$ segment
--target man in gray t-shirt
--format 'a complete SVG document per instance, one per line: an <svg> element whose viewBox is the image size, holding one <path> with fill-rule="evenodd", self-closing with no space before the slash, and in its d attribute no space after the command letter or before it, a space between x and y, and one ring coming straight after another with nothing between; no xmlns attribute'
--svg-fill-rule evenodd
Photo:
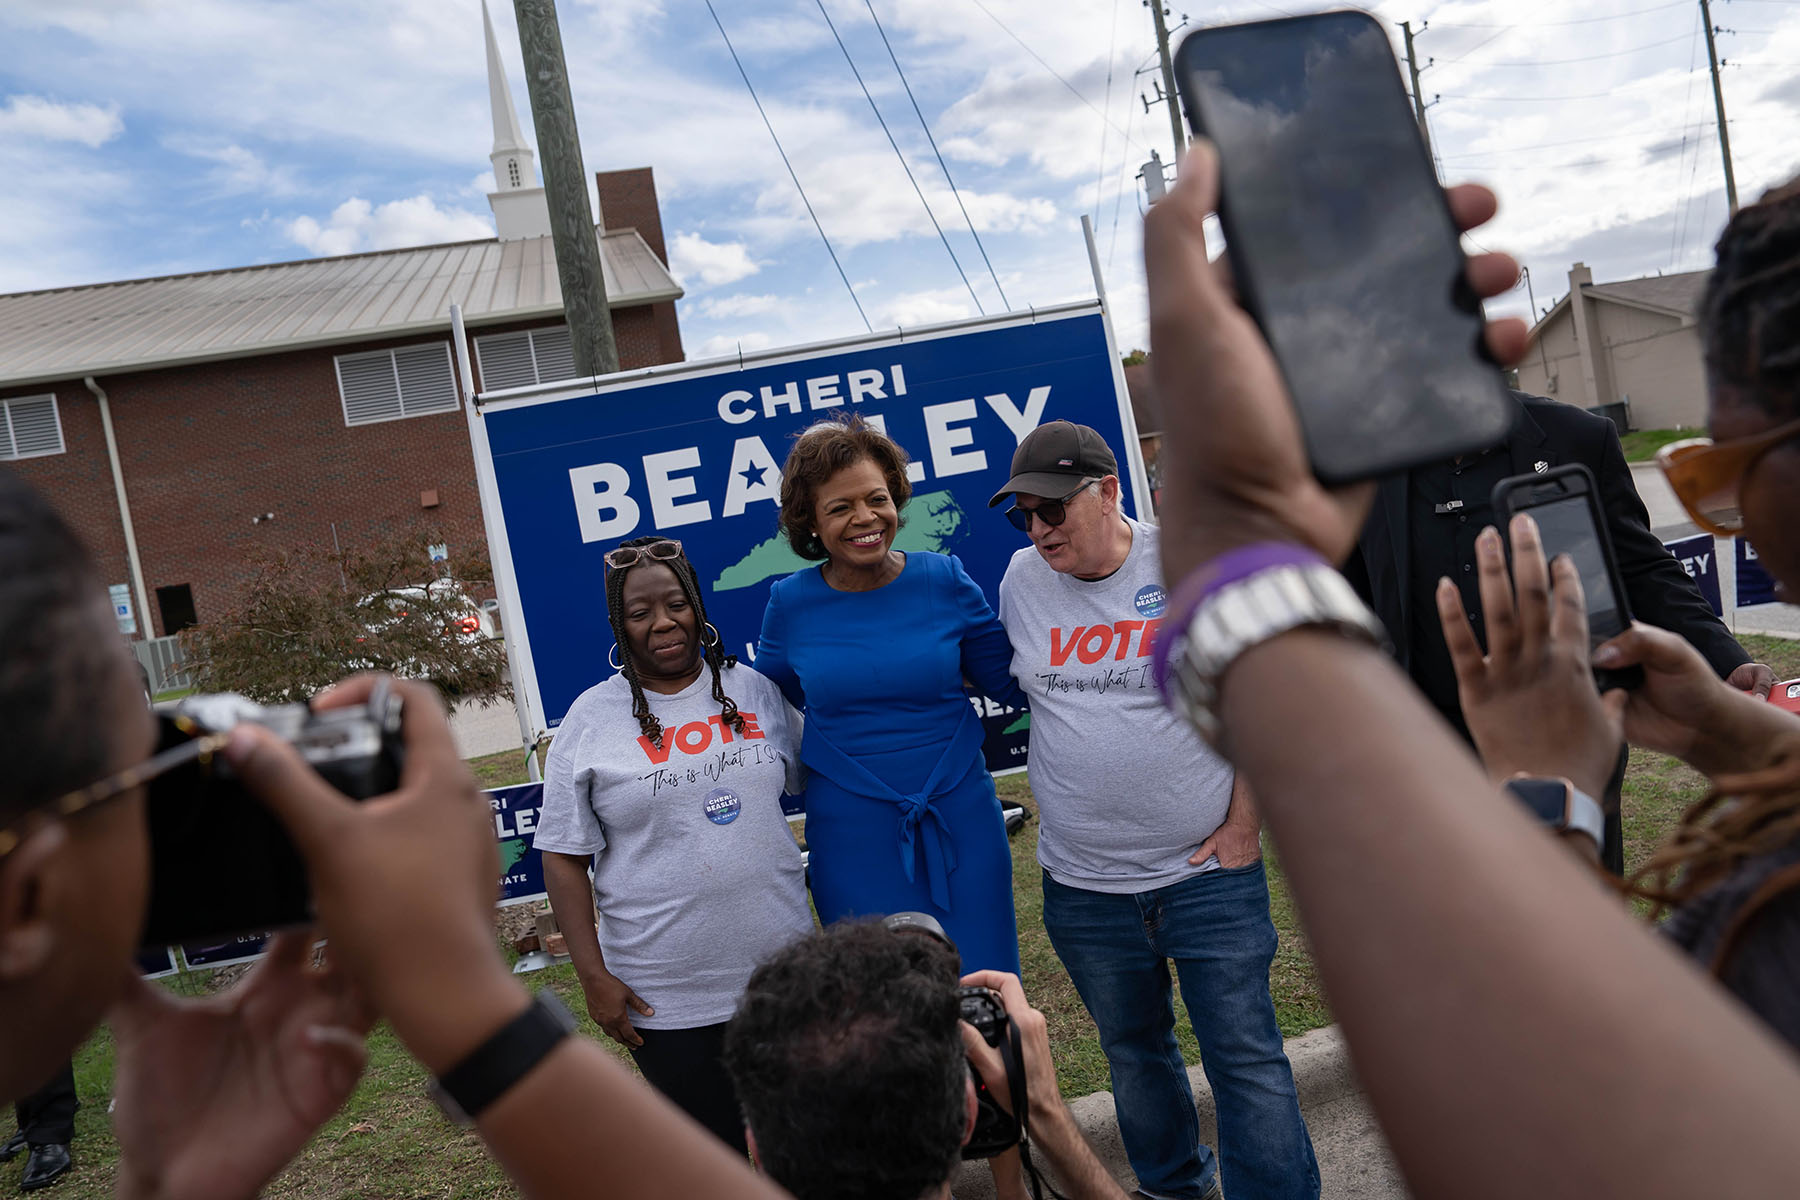
<svg viewBox="0 0 1800 1200"><path fill-rule="evenodd" d="M1268 973L1276 946L1255 812L1230 767L1163 706L1150 673L1152 639L1165 606L1156 530L1122 514L1116 458L1096 430L1056 420L1025 437L1012 461L1012 477L989 504L1014 499L1006 515L1033 543L1015 554L1000 586L999 611L1014 650L1012 670L1031 705L1030 779L1039 810L1045 929L1098 1027L1111 1072L1121 1134L1143 1196L1194 1200L1217 1195L1223 1173L1233 1199L1318 1197L1320 1180L1269 994ZM1200 1142L1195 1106L1173 1030L1171 958L1218 1104L1219 1154Z"/></svg>

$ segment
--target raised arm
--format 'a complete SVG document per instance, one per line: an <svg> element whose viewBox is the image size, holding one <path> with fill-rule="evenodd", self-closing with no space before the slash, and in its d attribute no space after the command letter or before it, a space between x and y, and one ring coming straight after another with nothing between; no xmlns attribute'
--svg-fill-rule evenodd
<svg viewBox="0 0 1800 1200"><path fill-rule="evenodd" d="M1010 670L1013 652L1007 633L980 588L968 575L957 558L951 555L948 560L952 571L951 588L954 606L963 629L961 659L964 675L983 693L998 703L1015 708L1027 708L1027 702Z"/></svg>
<svg viewBox="0 0 1800 1200"><path fill-rule="evenodd" d="M530 996L501 960L493 937L492 907L498 860L487 806L453 744L440 700L428 686L404 681L407 759L399 791L355 804L320 780L290 746L263 730L240 725L227 752L249 787L279 815L307 861L321 924L342 967L360 984L418 1062L440 1077L528 1007ZM697 1196L778 1198L780 1192L592 1042L575 1035L564 1039L478 1116L478 1131L527 1197L556 1199L604 1195L681 1200ZM365 699L373 677L358 677L316 702L327 707Z"/></svg>
<svg viewBox="0 0 1800 1200"><path fill-rule="evenodd" d="M1800 1175L1800 1070L1789 1051L1640 923L1495 786L1381 651L1331 632L1298 630L1255 644L1225 671L1218 711L1230 757L1249 778L1297 898L1322 975L1377 1114L1415 1194L1465 1197L1764 1196L1787 1193ZM1329 492L1312 477L1280 374L1261 336L1208 262L1202 224L1216 203L1217 158L1203 141L1190 152L1177 187L1150 212L1145 238L1157 391L1165 403L1164 566L1171 586L1229 549L1263 541L1302 545L1341 563L1367 510L1368 490ZM1497 255L1470 260L1468 279L1481 296L1504 290L1517 275L1513 261ZM1465 229L1493 215L1494 200L1484 189L1455 189L1449 200ZM1502 362L1517 357L1525 340L1520 321L1490 326L1487 345Z"/></svg>

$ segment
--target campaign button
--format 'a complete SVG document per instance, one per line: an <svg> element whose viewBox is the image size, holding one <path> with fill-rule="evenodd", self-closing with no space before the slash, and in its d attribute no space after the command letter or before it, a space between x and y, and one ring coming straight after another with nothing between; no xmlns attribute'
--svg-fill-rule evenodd
<svg viewBox="0 0 1800 1200"><path fill-rule="evenodd" d="M741 804L737 795L731 789L720 787L707 793L703 801L703 808L708 819L718 825L726 825L736 820L741 810Z"/></svg>
<svg viewBox="0 0 1800 1200"><path fill-rule="evenodd" d="M1134 605L1139 615L1147 619L1160 618L1164 611L1166 599L1164 589L1156 585L1146 585L1135 594Z"/></svg>

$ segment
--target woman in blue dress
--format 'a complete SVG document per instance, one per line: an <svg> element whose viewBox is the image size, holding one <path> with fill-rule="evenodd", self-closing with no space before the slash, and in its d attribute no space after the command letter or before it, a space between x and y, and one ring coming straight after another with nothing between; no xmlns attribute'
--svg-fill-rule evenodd
<svg viewBox="0 0 1800 1200"><path fill-rule="evenodd" d="M796 552L821 564L797 572L772 587L754 664L758 672L778 684L807 716L800 757L811 770L806 823L812 894L821 921L921 910L936 917L957 944L966 970L1019 970L1009 848L1001 811L982 756L983 728L962 686L965 677L998 703L1023 707L1024 699L1008 671L1012 653L1004 630L981 591L954 557L892 548L910 490L905 451L868 423L856 417L813 426L797 440L782 471L782 528Z"/></svg>

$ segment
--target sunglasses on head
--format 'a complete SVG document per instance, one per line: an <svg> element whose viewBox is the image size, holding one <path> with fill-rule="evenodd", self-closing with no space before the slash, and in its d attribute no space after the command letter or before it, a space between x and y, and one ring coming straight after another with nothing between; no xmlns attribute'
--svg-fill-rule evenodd
<svg viewBox="0 0 1800 1200"><path fill-rule="evenodd" d="M1739 489L1752 468L1765 454L1787 441L1800 438L1800 419L1776 427L1763 433L1721 443L1704 438L1673 442L1658 451L1656 460L1674 492L1695 524L1716 536L1731 537L1744 530Z"/></svg>
<svg viewBox="0 0 1800 1200"><path fill-rule="evenodd" d="M604 556L605 564L614 569L624 569L635 565L642 561L670 562L682 557L682 544L679 540L665 539L638 546L621 547L608 552Z"/></svg>
<svg viewBox="0 0 1800 1200"><path fill-rule="evenodd" d="M1066 505L1075 497L1099 481L1090 479L1059 499L1046 499L1033 509L1022 509L1016 501L1004 511L1004 515L1013 526L1021 532L1029 534L1032 517L1040 518L1049 528L1057 528L1064 524L1067 516Z"/></svg>

